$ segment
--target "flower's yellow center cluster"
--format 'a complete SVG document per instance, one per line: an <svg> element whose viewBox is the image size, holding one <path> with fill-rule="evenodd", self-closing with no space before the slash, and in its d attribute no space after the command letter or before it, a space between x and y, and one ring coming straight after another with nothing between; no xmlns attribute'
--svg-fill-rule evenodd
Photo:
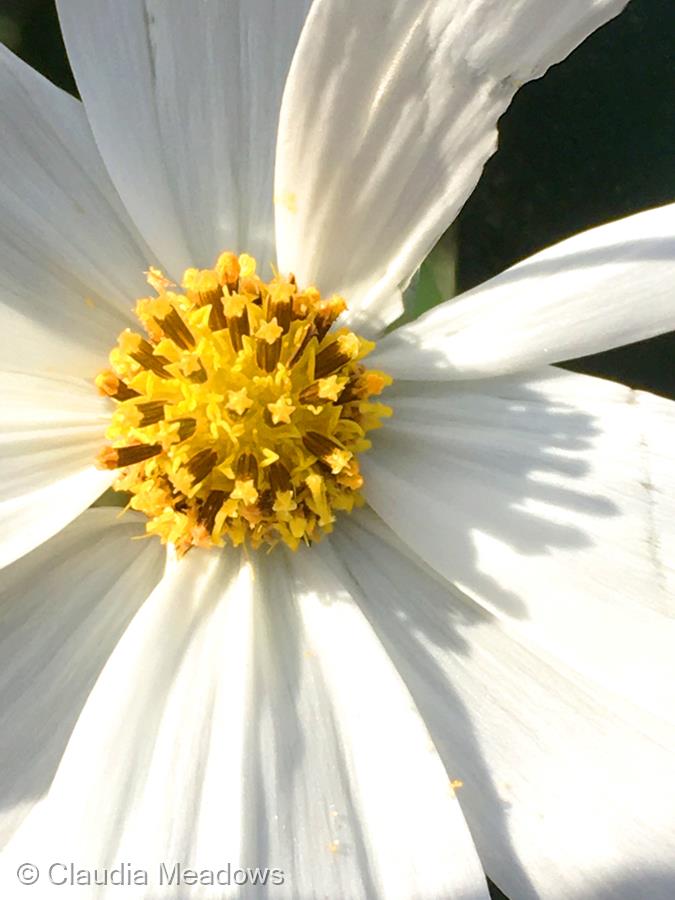
<svg viewBox="0 0 675 900"><path fill-rule="evenodd" d="M364 435L391 412L387 406L368 400L392 381L385 373L366 370L361 361L374 346L345 328L331 328L346 304L339 296L323 299L315 288L299 290L293 277L261 281L251 256L223 253L212 270L186 270L181 291L153 268L147 278L157 295L139 300L135 308L147 336L124 330L110 356L112 369L97 376L97 387L117 403L107 435L112 444L99 454L99 466L122 470L113 487L130 494L129 506L148 515L147 531L175 544L180 553L194 546L285 543L294 549L330 530L337 510L349 510L362 502L359 493L363 481L356 456L371 445Z"/></svg>

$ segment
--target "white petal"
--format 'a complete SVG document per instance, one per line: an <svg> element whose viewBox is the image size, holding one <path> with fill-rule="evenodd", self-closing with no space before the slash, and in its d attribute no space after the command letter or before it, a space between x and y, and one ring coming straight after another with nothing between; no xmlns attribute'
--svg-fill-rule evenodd
<svg viewBox="0 0 675 900"><path fill-rule="evenodd" d="M211 265L222 249L253 252L264 263L274 262L272 188L274 150L281 93L309 0L201 0L197 3L180 0L155 0L120 4L114 0L63 0L57 4L71 64L101 152L122 199L146 239L176 278L189 265Z"/></svg>
<svg viewBox="0 0 675 900"><path fill-rule="evenodd" d="M392 321L402 310L398 286L405 285L471 193L486 161L496 148L497 122L519 86L568 54L587 35L622 9L627 0L522 0L511 2L448 0L369 0L365 2L322 1L313 6L295 55L282 105L276 165L277 243L280 269L294 272L302 284L315 282L323 292L339 291L347 298L358 323L366 313L371 328Z"/></svg>
<svg viewBox="0 0 675 900"><path fill-rule="evenodd" d="M675 328L675 204L643 212L579 234L533 256L469 292L434 309L382 341L371 360L398 378L442 380L461 378L475 378L516 371L586 355L657 335Z"/></svg>
<svg viewBox="0 0 675 900"><path fill-rule="evenodd" d="M675 718L675 470L675 403L608 382L554 369L524 376L457 385L411 383L392 392L394 415L364 459L367 498L374 508L425 561L513 629L522 638L544 647L574 669L652 710Z"/></svg>
<svg viewBox="0 0 675 900"><path fill-rule="evenodd" d="M610 693L504 629L501 622L406 557L408 552L382 524L358 513L331 537L367 597L364 609L410 689L432 733L452 777L464 782L457 792L488 874L508 896L520 900L670 900L675 894L675 785L672 775L675 759L675 728L633 706L627 698ZM599 647L620 623L609 609L602 629L595 632ZM643 664L649 665L650 645L640 648ZM588 626L578 617L579 631Z"/></svg>
<svg viewBox="0 0 675 900"><path fill-rule="evenodd" d="M125 212L103 166L80 103L56 88L0 45L0 294L0 356L4 369L35 370L90 376L106 363L106 356L118 333L127 325L133 300L147 290L142 271L148 267L149 256Z"/></svg>
<svg viewBox="0 0 675 900"><path fill-rule="evenodd" d="M0 653L3 663L0 673L0 846L4 844L26 813L47 791L78 716L97 677L129 621L161 575L162 548L159 542L133 540L144 532L144 518L132 512L120 519L118 509L88 510L59 535L0 574Z"/></svg>
<svg viewBox="0 0 675 900"><path fill-rule="evenodd" d="M110 401L98 396L94 386L74 378L51 378L45 376L0 372L0 392L3 398L0 410L0 463L3 475L0 487L0 567L23 555L49 538L90 505L109 486L114 476L112 472L95 469L94 459L105 443L105 429L110 419Z"/></svg>
<svg viewBox="0 0 675 900"><path fill-rule="evenodd" d="M280 551L249 564L238 550L208 554L193 551L179 565L170 565L162 582L131 624L89 698L44 806L27 822L6 856L10 879L14 862L31 850L32 857L88 859L88 866L126 859L151 872L148 888L129 889L129 897L156 897L159 861L201 868L272 866L283 870L284 884L269 891L280 898L314 897L377 898L487 898L484 879L457 802L426 731L398 675L352 599L353 585L337 559L325 548L291 557ZM185 898L223 896L211 889L183 887L160 896Z"/></svg>

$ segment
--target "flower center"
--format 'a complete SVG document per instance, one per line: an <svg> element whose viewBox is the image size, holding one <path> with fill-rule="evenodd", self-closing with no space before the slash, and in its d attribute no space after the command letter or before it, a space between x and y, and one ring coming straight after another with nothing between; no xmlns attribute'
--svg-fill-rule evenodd
<svg viewBox="0 0 675 900"><path fill-rule="evenodd" d="M286 544L295 549L331 530L337 510L349 510L363 502L359 492L363 483L356 456L370 446L366 433L392 412L387 406L369 400L392 381L387 374L367 370L361 361L375 346L345 328L331 328L347 304L339 295L323 300L316 288L299 289L293 276L262 282L252 256L223 253L212 270L187 269L180 290L159 271L151 268L147 279L157 296L139 299L135 310L147 336L124 330L110 356L111 368L95 379L100 391L117 402L107 434L111 444L98 455L99 467L121 470L113 488L130 494L129 506L148 515L147 531L175 544L181 554L192 546Z"/></svg>

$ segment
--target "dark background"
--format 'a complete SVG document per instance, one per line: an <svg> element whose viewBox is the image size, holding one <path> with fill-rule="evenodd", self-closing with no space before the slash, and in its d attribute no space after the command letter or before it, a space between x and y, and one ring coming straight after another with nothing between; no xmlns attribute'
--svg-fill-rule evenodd
<svg viewBox="0 0 675 900"><path fill-rule="evenodd" d="M461 214L453 238L459 242L458 285L463 291L541 248L584 229L647 208L675 201L675 3L671 0L633 0L624 13L594 34L562 64L522 89L500 124L500 150L488 163L481 182ZM58 85L77 93L60 35L53 0L0 0L0 40ZM576 370L605 376L675 398L675 333L571 363ZM494 897L504 897L494 888Z"/></svg>
<svg viewBox="0 0 675 900"><path fill-rule="evenodd" d="M592 226L675 200L675 3L671 0L632 0L623 13L594 34L561 64L552 68L543 78L523 86L500 125L500 150L488 163L481 181L459 218L459 288L469 288L545 246ZM675 333L577 361L573 369L608 377L675 398Z"/></svg>
<svg viewBox="0 0 675 900"><path fill-rule="evenodd" d="M578 50L544 77L523 87L500 124L500 150L488 163L481 182L459 217L455 236L459 245L458 285L463 291L543 247L584 229L653 206L675 201L675 3L671 0L632 0L625 12L590 37ZM58 85L77 93L60 34L53 0L0 0L0 40ZM577 370L608 377L675 398L675 333L574 362Z"/></svg>

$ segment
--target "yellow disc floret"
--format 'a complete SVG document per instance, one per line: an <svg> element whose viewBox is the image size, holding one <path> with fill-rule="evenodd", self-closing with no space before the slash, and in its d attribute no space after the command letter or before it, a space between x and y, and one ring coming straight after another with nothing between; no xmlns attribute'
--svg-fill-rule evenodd
<svg viewBox="0 0 675 900"><path fill-rule="evenodd" d="M129 506L148 515L147 531L185 551L194 546L250 543L254 547L284 542L294 549L332 529L336 510L348 511L363 502L359 492L363 482L356 456L371 446L366 436L391 409L370 399L392 382L387 374L366 369L361 361L375 346L346 329L332 327L347 305L340 296L323 299L315 288L300 290L292 276L264 282L256 273L255 259L223 252L212 270L187 269L180 289L154 268L147 275L156 296L140 299L135 306L146 336L125 330L110 355L111 369L96 377L98 389L117 403L107 435L111 443L97 457L100 467L122 469L113 488L130 493Z"/></svg>

